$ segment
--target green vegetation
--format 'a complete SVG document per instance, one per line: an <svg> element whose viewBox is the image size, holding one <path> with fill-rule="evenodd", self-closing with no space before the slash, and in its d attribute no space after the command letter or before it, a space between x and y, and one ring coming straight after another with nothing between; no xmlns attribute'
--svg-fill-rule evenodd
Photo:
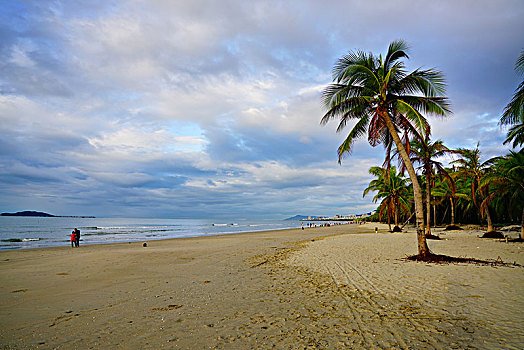
<svg viewBox="0 0 524 350"><path fill-rule="evenodd" d="M397 174L396 168L393 166L388 170L381 167L374 167L370 168L369 173L377 177L377 178L371 181L369 185L364 191L363 196L364 196L371 191L375 191L378 193L373 197L373 202L381 201L378 211L380 220L385 212L390 231L391 231L391 216L394 216L394 224L397 228L398 226L399 215L401 215L409 213L411 205L408 200L412 197L409 185L408 180Z"/></svg>
<svg viewBox="0 0 524 350"><path fill-rule="evenodd" d="M479 224L487 223L487 232L496 230L494 222L507 223L520 221L522 226L521 236L524 240L524 150L512 151L504 157L496 157L482 163L479 145L473 150L464 148L453 150L445 146L442 140L432 141L430 125L425 115L445 116L450 113L443 75L432 69L406 72L402 59L408 59L406 42L399 40L391 43L385 56L360 51L352 52L338 60L333 69L333 82L323 90L323 101L326 111L321 120L322 125L335 118L340 121L336 132L341 132L350 120L357 120L354 126L338 149L339 162L351 152L355 140L366 135L371 146L382 144L385 149L385 161L382 167L373 167L368 171L375 177L364 191L364 196L372 191L377 192L372 201L380 202L377 212L380 221L385 214L389 225L393 216L395 225L415 214L416 221L419 258L426 258L432 255L426 244L426 236L431 237L431 225L446 224L455 225L455 222ZM512 142L513 148L524 145L524 80L519 86L500 119L500 125L509 125L510 129L504 143ZM446 169L438 160L446 154L452 154L455 158ZM524 74L524 51L522 51L515 68L518 73ZM399 159L401 173L391 164L393 158ZM404 170L408 171L409 179L402 176ZM431 208L433 208L433 220L431 220ZM426 186L422 191L421 183Z"/></svg>
<svg viewBox="0 0 524 350"><path fill-rule="evenodd" d="M509 125L510 127L507 135L507 139L503 143L508 143L513 142L513 148L524 145L524 79L518 86L512 99L505 109L500 121L500 125ZM524 49L515 63L515 71L521 75L524 75Z"/></svg>
<svg viewBox="0 0 524 350"><path fill-rule="evenodd" d="M405 141L411 135L420 138L421 133L429 134L429 125L424 114L446 116L449 111L447 98L443 97L445 90L445 82L442 74L432 69L424 70L418 69L408 73L401 59L408 59L407 51L408 47L404 41L398 40L391 43L384 58L380 55L376 56L372 53L366 53L362 51L352 52L337 61L333 70L333 82L323 91L323 102L327 111L321 120L321 124L325 124L330 120L336 118L340 120L337 131L341 131L352 118L357 120L355 125L339 148L338 153L340 162L344 154L349 153L355 140L366 134L371 145L384 144L387 150L386 158L389 159L389 151L394 144L407 169L413 188L417 228L418 249L420 257L430 254L426 241L424 230L424 217L422 192L416 173L405 146L398 133L403 131Z"/></svg>

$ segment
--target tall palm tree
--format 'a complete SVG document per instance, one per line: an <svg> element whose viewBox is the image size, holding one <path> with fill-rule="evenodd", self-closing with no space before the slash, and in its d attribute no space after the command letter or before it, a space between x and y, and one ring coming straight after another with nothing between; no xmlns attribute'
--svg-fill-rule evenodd
<svg viewBox="0 0 524 350"><path fill-rule="evenodd" d="M385 212L388 218L388 224L391 231L390 221L390 217L394 216L394 224L398 227L399 214L409 213L410 204L408 200L409 196L409 187L406 179L397 174L396 167L392 166L388 170L381 167L373 167L369 169L369 173L377 177L371 181L363 193L363 197L367 195L370 191L375 191L378 193L373 197L373 202L381 201L379 208L379 220L384 212Z"/></svg>
<svg viewBox="0 0 524 350"><path fill-rule="evenodd" d="M488 173L489 161L482 163L480 160L480 152L478 143L476 149L473 150L461 148L457 149L460 153L461 157L451 162L458 165L456 173L456 177L461 177L463 181L469 184L470 188L470 195L471 201L480 213L482 217L486 217L487 223L488 225L487 232L492 232L494 229L489 208L487 205L481 208L481 203L487 195L488 190L489 190L487 186L480 188L481 183L485 175Z"/></svg>
<svg viewBox="0 0 524 350"><path fill-rule="evenodd" d="M413 187L416 215L418 251L421 258L430 254L424 232L424 220L422 194L415 170L409 158L408 153L399 135L399 131L410 132L429 131L429 126L423 114L431 114L445 116L450 112L447 98L443 97L445 90L445 82L442 74L432 69L417 69L408 73L401 59L409 58L407 54L408 46L404 41L398 40L390 43L387 53L384 57L361 51L352 52L338 60L333 69L333 83L327 86L323 92L323 102L327 111L321 120L321 124L326 124L330 119L340 118L337 132L341 132L348 122L354 119L356 123L338 150L339 162L344 154L349 153L355 140L366 134L371 145L375 146L390 137L393 141L406 165Z"/></svg>
<svg viewBox="0 0 524 350"><path fill-rule="evenodd" d="M524 240L524 152L524 148L518 152L510 151L509 154L503 157L497 157L492 160L493 171L486 175L482 182L481 187L491 190L491 192L482 203L481 207L484 208L496 197L504 197L509 205L522 206L522 212L521 231L520 238Z"/></svg>
<svg viewBox="0 0 524 350"><path fill-rule="evenodd" d="M411 141L410 154L410 158L413 163L419 163L426 178L426 235L431 236L431 190L434 183L433 172L445 177L451 181L452 189L454 192L454 182L443 166L441 162L437 161L437 158L441 157L448 153L457 153L457 151L452 150L445 146L441 140L431 141L427 134L421 138L415 139Z"/></svg>
<svg viewBox="0 0 524 350"><path fill-rule="evenodd" d="M513 142L513 148L524 144L524 79L516 89L512 99L505 108L499 124L502 125L510 125L511 127L508 132L507 137L503 144ZM515 70L519 75L524 75L524 50L522 50L520 55L515 64Z"/></svg>

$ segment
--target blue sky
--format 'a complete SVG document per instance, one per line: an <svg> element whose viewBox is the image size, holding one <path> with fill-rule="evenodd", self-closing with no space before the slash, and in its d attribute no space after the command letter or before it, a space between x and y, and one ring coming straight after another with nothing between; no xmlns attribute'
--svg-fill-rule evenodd
<svg viewBox="0 0 524 350"><path fill-rule="evenodd" d="M0 5L0 211L38 210L60 215L193 218L207 217L226 218L256 217L282 218L298 214L329 215L366 212L376 207L369 196L362 199L362 192L369 182L368 168L383 163L383 147L372 148L364 138L357 143L353 153L338 166L336 150L346 134L336 134L336 121L323 127L318 124L323 114L319 93L330 81L331 68L337 59L353 49L383 53L392 40L402 38L411 45L408 68L435 68L445 73L453 115L445 120L431 120L434 139L442 139L448 146L474 148L479 141L484 159L508 152L502 144L505 132L496 124L519 81L512 67L524 45L524 3L520 0L474 1L181 1L140 0L124 1L1 1Z"/></svg>

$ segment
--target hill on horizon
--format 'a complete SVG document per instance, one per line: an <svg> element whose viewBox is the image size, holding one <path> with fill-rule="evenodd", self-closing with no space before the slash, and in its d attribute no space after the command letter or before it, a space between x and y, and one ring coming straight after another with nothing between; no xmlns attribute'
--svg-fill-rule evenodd
<svg viewBox="0 0 524 350"><path fill-rule="evenodd" d="M1 213L0 215L3 216L24 216L43 217L57 217L54 215L43 212L35 211L20 211L22 212L10 213Z"/></svg>
<svg viewBox="0 0 524 350"><path fill-rule="evenodd" d="M14 213L10 213L4 212L6 213L1 213L0 216L10 216L29 217L60 217L81 218L96 218L93 216L60 216L38 211L21 211L19 212Z"/></svg>

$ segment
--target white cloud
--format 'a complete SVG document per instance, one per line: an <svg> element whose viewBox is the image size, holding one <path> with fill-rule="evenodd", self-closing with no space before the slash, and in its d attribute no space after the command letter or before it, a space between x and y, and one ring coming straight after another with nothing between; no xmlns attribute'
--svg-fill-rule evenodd
<svg viewBox="0 0 524 350"><path fill-rule="evenodd" d="M32 67L36 64L35 63L29 56L27 51L23 48L17 45L12 48L12 51L10 61L11 62L21 67L28 68Z"/></svg>
<svg viewBox="0 0 524 350"><path fill-rule="evenodd" d="M114 150L118 150L131 153L165 153L167 152L200 151L205 140L195 136L176 136L164 130L144 130L136 128L122 128L110 133L106 132L97 137L88 138L90 144L104 152Z"/></svg>

